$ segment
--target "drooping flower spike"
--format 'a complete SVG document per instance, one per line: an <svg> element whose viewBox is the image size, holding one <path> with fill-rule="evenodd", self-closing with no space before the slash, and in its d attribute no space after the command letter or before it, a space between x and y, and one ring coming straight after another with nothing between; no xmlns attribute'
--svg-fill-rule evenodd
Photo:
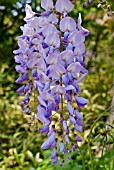
<svg viewBox="0 0 114 170"><path fill-rule="evenodd" d="M80 13L76 24L75 20L68 16L68 14L72 9L72 4L70 0L57 0L56 4L53 3L53 0L41 0L41 7L45 10L38 18L35 12L33 12L30 6L26 5L25 11L27 16L23 19L27 22L24 26L21 26L21 29L24 35L17 37L19 49L14 51L15 57L15 61L17 64L15 68L17 72L21 74L19 78L16 81L16 83L22 83L21 87L16 91L21 95L19 96L24 96L20 104L23 108L24 113L31 116L31 120L29 126L35 123L37 119L37 128L41 134L47 134L47 138L44 142L41 147L43 149L48 149L52 146L53 150L51 157L53 165L58 162L59 154L60 151L63 155L65 154L74 152L77 148L77 142L82 142L82 138L78 135L83 131L83 118L82 114L77 109L82 108L89 102L80 95L81 91L79 88L79 83L84 79L88 72L84 67L84 62L86 50L84 44L85 38L90 32L82 27L82 21ZM36 108L32 111L33 94ZM73 133L74 139L74 143L71 142L70 137ZM63 159L60 164L61 167L64 164L65 160ZM59 20L56 14L59 12L61 16ZM61 143L58 148L57 142ZM73 158L68 157L69 161ZM75 100L75 106L72 104ZM32 114L34 111L34 115Z"/></svg>

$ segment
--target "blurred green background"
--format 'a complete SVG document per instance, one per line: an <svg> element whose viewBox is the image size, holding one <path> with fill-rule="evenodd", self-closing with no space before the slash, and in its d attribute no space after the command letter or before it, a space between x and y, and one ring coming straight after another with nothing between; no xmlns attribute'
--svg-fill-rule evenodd
<svg viewBox="0 0 114 170"><path fill-rule="evenodd" d="M77 22L78 13L81 12L83 20L83 26L90 31L90 35L86 39L87 54L86 63L86 67L89 71L89 73L85 79L80 85L82 91L82 95L89 100L89 104L82 111L84 118L84 131L82 135L83 139L83 143L80 148L80 149L73 153L72 156L74 161L66 161L62 168L59 167L60 160L56 165L51 165L50 154L51 156L51 150L43 151L40 147L44 139L45 135L40 135L38 131L34 131L33 127L30 127L26 124L30 121L30 117L23 114L22 109L19 105L20 99L16 91L19 86L15 82L19 75L15 71L15 66L13 50L18 48L16 37L22 34L20 28L24 23L23 19L25 15L24 7L26 3L31 4L33 11L40 12L40 0L0 0L0 170L60 170L58 169L67 170L81 170L85 168L85 170L91 170L90 166L91 164L90 156L88 150L88 137L90 134L90 129L96 119L105 111L106 111L95 125L92 132L90 140L90 145L92 152L92 157L94 164L94 170L114 170L114 143L113 139L114 131L113 127L114 119L114 111L110 109L107 111L105 110L114 104L114 16L108 17L105 9L97 8L97 0L94 0L92 4L84 8L82 6L83 0L74 2L74 8L70 14ZM109 0L107 3L111 5L111 9L114 10L114 0ZM107 129L107 124L111 125ZM86 165L82 166L82 161Z"/></svg>

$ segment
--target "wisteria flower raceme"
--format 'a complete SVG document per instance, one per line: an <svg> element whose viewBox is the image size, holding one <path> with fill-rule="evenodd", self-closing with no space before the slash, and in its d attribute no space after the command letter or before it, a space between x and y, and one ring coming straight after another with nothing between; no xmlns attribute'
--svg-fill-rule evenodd
<svg viewBox="0 0 114 170"><path fill-rule="evenodd" d="M79 83L84 79L88 72L84 67L84 61L85 57L86 49L84 44L85 38L89 33L89 31L82 27L82 21L80 13L77 22L72 18L67 15L72 9L72 4L70 0L57 0L56 4L54 4L53 0L41 0L41 6L45 11L40 14L39 18L36 13L32 11L31 7L27 4L25 8L26 16L24 19L27 23L21 27L23 34L17 38L18 42L19 49L14 51L15 57L15 61L17 64L15 68L18 73L22 75L16 80L16 83L22 83L21 87L16 91L21 95L19 96L24 96L20 104L23 108L24 113L31 116L30 120L29 125L34 125L38 129L41 134L47 134L47 138L44 142L41 147L43 149L48 149L52 146L53 150L51 157L52 164L56 164L58 162L59 154L58 150L64 155L70 153L74 152L78 147L76 142L82 142L82 138L78 135L83 131L83 115L77 109L82 108L89 102L79 94L81 94L81 91L79 88ZM74 143L71 142L70 138L73 133L74 139ZM60 164L62 167L65 161L65 160L63 159ZM36 107L33 111L32 101ZM72 158L68 156L68 160L72 160ZM59 11L59 19L57 14ZM74 108L73 102L75 102L75 106ZM54 121L58 118L57 122ZM58 141L60 145L57 144Z"/></svg>

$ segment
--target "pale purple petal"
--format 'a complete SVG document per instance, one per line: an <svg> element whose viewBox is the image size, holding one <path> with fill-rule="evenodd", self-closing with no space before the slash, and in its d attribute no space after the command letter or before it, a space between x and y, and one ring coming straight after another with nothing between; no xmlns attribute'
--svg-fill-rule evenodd
<svg viewBox="0 0 114 170"><path fill-rule="evenodd" d="M81 29L82 20L81 15L81 13L79 13L78 20L78 29Z"/></svg>
<svg viewBox="0 0 114 170"><path fill-rule="evenodd" d="M27 21L33 17L34 17L34 16L36 13L32 11L32 9L30 5L26 4L25 10L26 14L26 18L25 16L24 20Z"/></svg>
<svg viewBox="0 0 114 170"><path fill-rule="evenodd" d="M21 66L19 65L16 65L15 68L17 72L22 73L27 73L29 71L25 69Z"/></svg>
<svg viewBox="0 0 114 170"><path fill-rule="evenodd" d="M43 36L45 37L54 32L54 33L58 33L58 32L57 28L53 25L49 23L50 24L46 24L42 29L41 27L40 32L42 32Z"/></svg>
<svg viewBox="0 0 114 170"><path fill-rule="evenodd" d="M63 127L66 132L68 130L67 121L65 120L63 120Z"/></svg>
<svg viewBox="0 0 114 170"><path fill-rule="evenodd" d="M17 91L18 93L22 93L24 91L25 85L21 86Z"/></svg>
<svg viewBox="0 0 114 170"><path fill-rule="evenodd" d="M39 96L38 95L38 100L40 103L42 105L46 107L47 107L47 105L45 101Z"/></svg>
<svg viewBox="0 0 114 170"><path fill-rule="evenodd" d="M77 32L76 30L75 32L71 33L68 38L68 42L71 43L75 48L75 45L82 43L85 41L85 36L81 34L83 33L80 31Z"/></svg>
<svg viewBox="0 0 114 170"><path fill-rule="evenodd" d="M38 59L34 58L32 59L27 62L27 67L32 69L32 67L33 69L35 65L37 60Z"/></svg>
<svg viewBox="0 0 114 170"><path fill-rule="evenodd" d="M38 59L37 60L37 64L36 62L38 69L39 69L43 71L44 73L46 69L46 64L44 60L45 59L40 58Z"/></svg>
<svg viewBox="0 0 114 170"><path fill-rule="evenodd" d="M84 43L79 43L81 44L77 44L74 51L75 55L81 55L85 53L85 47Z"/></svg>
<svg viewBox="0 0 114 170"><path fill-rule="evenodd" d="M84 126L84 123L79 120L78 121L77 119L76 124L80 126Z"/></svg>
<svg viewBox="0 0 114 170"><path fill-rule="evenodd" d="M74 110L70 102L68 102L67 107L67 109L71 116L72 115L73 115Z"/></svg>
<svg viewBox="0 0 114 170"><path fill-rule="evenodd" d="M44 125L44 127L40 130L41 131L39 132L43 134L48 132L49 130L49 125Z"/></svg>
<svg viewBox="0 0 114 170"><path fill-rule="evenodd" d="M53 87L52 92L52 94L56 93L61 94L65 94L66 91L65 88L60 85L55 85L57 86Z"/></svg>
<svg viewBox="0 0 114 170"><path fill-rule="evenodd" d="M72 4L70 0L57 0L56 5L55 6L57 11L61 13L68 12L70 12L72 9Z"/></svg>
<svg viewBox="0 0 114 170"><path fill-rule="evenodd" d="M47 35L44 42L50 46L52 46L56 48L58 48L60 45L60 39L58 34L56 33L51 33Z"/></svg>
<svg viewBox="0 0 114 170"><path fill-rule="evenodd" d="M57 151L54 147L53 153L52 151L51 159L54 159L57 155Z"/></svg>
<svg viewBox="0 0 114 170"><path fill-rule="evenodd" d="M58 19L56 14L53 13L49 15L48 20L50 22L53 24L58 22Z"/></svg>
<svg viewBox="0 0 114 170"><path fill-rule="evenodd" d="M60 22L60 30L63 32L72 32L76 30L76 22L74 21L75 20L70 17L67 17L63 18Z"/></svg>
<svg viewBox="0 0 114 170"><path fill-rule="evenodd" d="M82 82L82 81L85 77L87 74L88 73L84 74L77 80L76 79L76 83L78 83Z"/></svg>
<svg viewBox="0 0 114 170"><path fill-rule="evenodd" d="M62 65L56 64L55 65L51 67L50 71L50 75L55 79L59 79L65 72L66 74L66 70L65 69Z"/></svg>
<svg viewBox="0 0 114 170"><path fill-rule="evenodd" d="M21 83L27 80L28 78L28 73L25 73L14 82L19 83Z"/></svg>
<svg viewBox="0 0 114 170"><path fill-rule="evenodd" d="M54 8L53 4L53 0L41 0L41 7L47 11L49 11L53 9Z"/></svg>
<svg viewBox="0 0 114 170"><path fill-rule="evenodd" d="M77 110L75 110L75 114L76 116L79 120L83 120L83 117L81 113Z"/></svg>
<svg viewBox="0 0 114 170"><path fill-rule="evenodd" d="M68 145L70 143L68 134L65 135L65 140Z"/></svg>
<svg viewBox="0 0 114 170"><path fill-rule="evenodd" d="M62 140L60 143L60 152L63 152L64 150L64 144Z"/></svg>
<svg viewBox="0 0 114 170"><path fill-rule="evenodd" d="M23 35L28 36L33 36L35 32L34 33L34 29L26 25L20 27L23 32Z"/></svg>
<svg viewBox="0 0 114 170"><path fill-rule="evenodd" d="M74 117L70 115L69 114L70 118L70 122L73 124L76 124L76 121Z"/></svg>
<svg viewBox="0 0 114 170"><path fill-rule="evenodd" d="M69 85L65 87L66 91L68 90L72 90L76 91L74 86L73 85Z"/></svg>
<svg viewBox="0 0 114 170"><path fill-rule="evenodd" d="M52 159L52 164L56 164L58 161L58 157L54 157L56 158Z"/></svg>
<svg viewBox="0 0 114 170"><path fill-rule="evenodd" d="M60 63L61 59L60 61L60 57L59 54L55 53L51 53L53 54L49 54L46 59L46 62L49 64L53 65L59 63Z"/></svg>
<svg viewBox="0 0 114 170"><path fill-rule="evenodd" d="M78 73L81 71L81 67L82 67L80 63L78 62L74 62L68 66L67 69L69 72L77 74Z"/></svg>
<svg viewBox="0 0 114 170"><path fill-rule="evenodd" d="M82 127L76 124L74 125L76 126L74 126L77 131L81 133L82 131Z"/></svg>
<svg viewBox="0 0 114 170"><path fill-rule="evenodd" d="M77 142L82 142L82 138L76 135L74 135Z"/></svg>
<svg viewBox="0 0 114 170"><path fill-rule="evenodd" d="M75 95L76 102L79 107L82 108L88 103L88 100L82 97L76 96Z"/></svg>
<svg viewBox="0 0 114 170"><path fill-rule="evenodd" d="M74 60L74 55L73 51L69 50L66 50L62 52L61 51L60 56L64 62L65 61L67 64L71 64Z"/></svg>

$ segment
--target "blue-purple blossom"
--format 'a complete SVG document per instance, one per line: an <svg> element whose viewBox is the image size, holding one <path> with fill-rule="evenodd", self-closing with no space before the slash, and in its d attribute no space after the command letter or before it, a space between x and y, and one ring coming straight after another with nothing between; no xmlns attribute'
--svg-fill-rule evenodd
<svg viewBox="0 0 114 170"><path fill-rule="evenodd" d="M77 21L67 15L72 9L72 4L70 0L59 0L54 4L53 0L41 0L41 6L45 11L41 13L40 17L34 12L33 12L30 6L26 5L25 9L26 15L24 19L27 23L25 25L20 27L22 31L22 36L17 37L19 49L14 51L15 57L15 61L17 64L15 67L16 71L21 75L15 82L22 85L17 91L23 98L20 104L23 108L23 113L31 116L30 120L31 121L27 124L37 126L33 122L37 122L38 129L41 134L47 134L47 139L43 141L41 148L46 149L53 148L52 154L51 156L52 164L57 164L59 157L58 150L63 154L67 154L73 152L78 148L75 142L82 142L82 138L78 135L83 131L84 122L83 124L83 115L79 111L79 109L84 107L88 102L87 100L80 95L81 91L79 87L79 83L83 81L88 72L85 68L84 60L86 56L86 48L84 42L86 37L89 33L89 31L82 27L82 20L80 12ZM70 138L72 136L72 132L75 140L73 144ZM60 166L63 166L65 160L61 160ZM34 107L34 111L31 103L35 102ZM59 11L60 18L56 17ZM75 98L76 108L73 104ZM73 160L69 155L68 160ZM57 121L54 121L56 117ZM90 3L92 1L87 1ZM59 145L56 143L60 143Z"/></svg>

